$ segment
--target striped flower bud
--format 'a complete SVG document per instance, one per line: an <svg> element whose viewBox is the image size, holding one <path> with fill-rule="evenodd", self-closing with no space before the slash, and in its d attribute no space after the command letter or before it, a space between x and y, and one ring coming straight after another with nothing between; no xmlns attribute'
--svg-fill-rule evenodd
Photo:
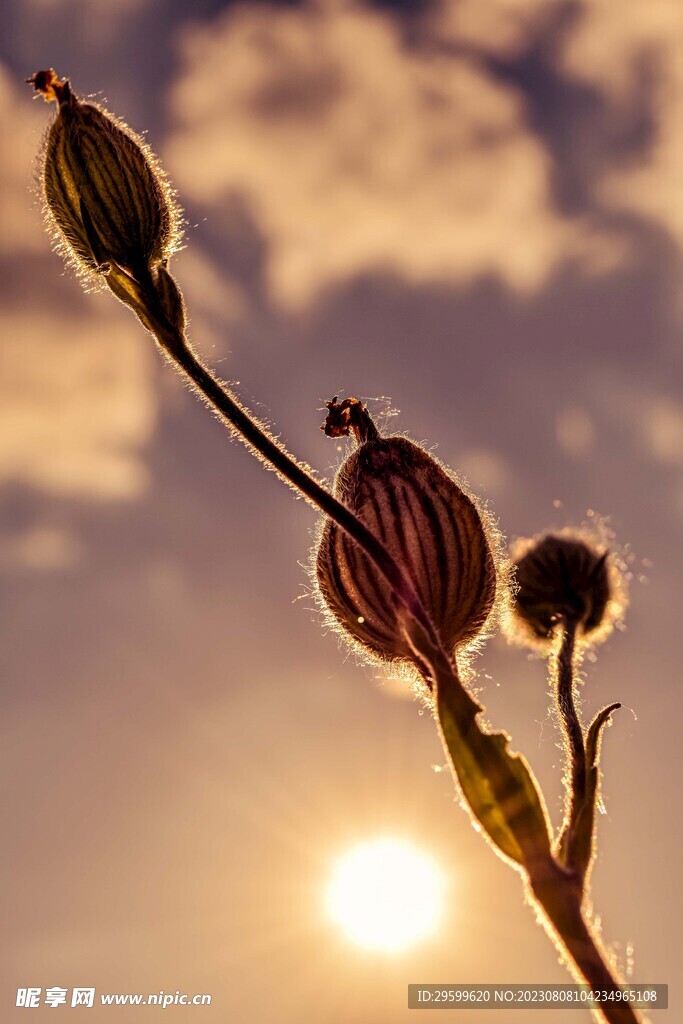
<svg viewBox="0 0 683 1024"><path fill-rule="evenodd" d="M614 599L618 588L618 575L610 564L608 552L598 550L579 536L570 534L549 534L541 538L524 544L516 562L516 576L518 588L514 601L514 615L531 638L546 639L552 636L556 626L571 623L577 626L580 635L592 639L600 632L609 631L614 620L614 613L619 602Z"/></svg>
<svg viewBox="0 0 683 1024"><path fill-rule="evenodd" d="M180 240L179 212L168 184L149 148L130 128L97 105L79 100L73 93L68 80L60 81L54 70L37 72L29 81L49 101L57 101L58 113L47 134L41 179L47 212L63 250L80 272L108 274L115 265L137 280L144 280L153 270L166 262Z"/></svg>
<svg viewBox="0 0 683 1024"><path fill-rule="evenodd" d="M351 398L339 404L335 400L328 404L329 414L323 429L331 437L354 433L359 444L343 463L335 479L335 494L380 539L414 587L448 651L472 640L481 630L495 601L496 581L494 562L482 520L473 502L438 463L420 446L401 436L381 437L361 402ZM410 660L412 653L400 626L391 589L374 564L348 535L329 519L323 526L315 566L319 591L327 608L344 633L381 660Z"/></svg>

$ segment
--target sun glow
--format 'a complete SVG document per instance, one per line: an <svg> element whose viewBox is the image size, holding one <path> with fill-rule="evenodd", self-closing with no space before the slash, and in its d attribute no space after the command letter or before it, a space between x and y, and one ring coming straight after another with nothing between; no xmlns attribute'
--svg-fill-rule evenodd
<svg viewBox="0 0 683 1024"><path fill-rule="evenodd" d="M432 859L407 842L395 839L382 839L359 845L342 857L335 867L327 892L327 907L331 918L354 943L363 948L389 952L398 951L416 943L434 932L440 917L444 885L442 876Z"/></svg>

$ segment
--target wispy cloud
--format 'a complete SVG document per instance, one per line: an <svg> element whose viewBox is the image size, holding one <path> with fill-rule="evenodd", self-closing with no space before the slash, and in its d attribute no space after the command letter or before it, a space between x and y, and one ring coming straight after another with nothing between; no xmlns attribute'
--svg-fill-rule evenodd
<svg viewBox="0 0 683 1024"><path fill-rule="evenodd" d="M20 482L57 494L91 498L126 498L138 494L147 480L140 454L154 427L155 411L151 380L153 354L138 336L138 332L122 318L109 325L100 315L60 315L57 331L50 309L14 311L3 317L2 373L0 380L0 482Z"/></svg>
<svg viewBox="0 0 683 1024"><path fill-rule="evenodd" d="M582 16L566 44L562 57L563 67L573 76L598 88L610 98L615 118L621 118L625 125L645 86L651 91L651 143L633 158L611 166L600 183L600 198L607 208L625 209L651 218L683 247L683 204L680 198L681 168L683 164L683 21L678 0L658 0L645 4L630 0L617 4L604 0L584 4Z"/></svg>

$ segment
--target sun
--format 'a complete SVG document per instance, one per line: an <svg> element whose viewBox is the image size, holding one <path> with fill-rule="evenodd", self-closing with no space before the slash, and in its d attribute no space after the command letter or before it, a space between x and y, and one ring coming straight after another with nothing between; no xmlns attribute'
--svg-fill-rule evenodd
<svg viewBox="0 0 683 1024"><path fill-rule="evenodd" d="M327 908L330 916L352 942L365 949L390 952L400 951L427 937L436 930L442 909L444 884L443 877L432 859L410 843L399 839L384 838L358 845L342 857L335 866L327 891Z"/></svg>

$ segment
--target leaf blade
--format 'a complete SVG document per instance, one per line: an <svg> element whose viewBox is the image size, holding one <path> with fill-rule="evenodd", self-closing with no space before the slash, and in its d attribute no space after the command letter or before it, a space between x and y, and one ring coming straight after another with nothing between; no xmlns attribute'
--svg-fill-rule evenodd
<svg viewBox="0 0 683 1024"><path fill-rule="evenodd" d="M488 733L482 730L476 719L482 708L469 696L454 671L448 676L441 671L436 682L437 708L442 739L449 756L451 767L470 810L498 851L517 864L522 865L551 855L550 836L547 813L531 770L523 757L508 750L509 737L503 732Z"/></svg>

